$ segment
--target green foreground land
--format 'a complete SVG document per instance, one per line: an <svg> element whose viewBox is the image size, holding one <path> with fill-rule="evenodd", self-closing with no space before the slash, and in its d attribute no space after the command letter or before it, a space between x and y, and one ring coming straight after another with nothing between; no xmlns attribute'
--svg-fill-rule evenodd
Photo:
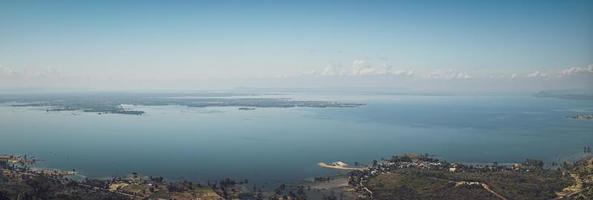
<svg viewBox="0 0 593 200"><path fill-rule="evenodd" d="M443 161L431 157L412 154L406 154L371 162L368 166L345 167L345 174L329 177L316 177L313 181L294 184L282 184L268 189L251 184L246 180L236 180L226 179L205 183L195 183L188 181L168 181L160 177L148 177L133 173L126 177L114 177L107 179L85 179L78 180L71 178L76 172L47 169L36 169L28 167L36 161L17 156L0 156L0 200L11 199L25 200L42 199L176 199L180 200L191 199L329 199L462 199L577 199L582 200L593 199L593 157L589 154L575 162L566 162L545 168L543 162L535 160L527 160L522 163L506 164L468 165Z"/></svg>
<svg viewBox="0 0 593 200"><path fill-rule="evenodd" d="M497 164L473 166L451 163L423 156L409 155L395 156L389 160L377 162L368 170L351 173L351 185L355 185L359 191L364 191L366 197L376 199L491 199L495 200L520 199L593 199L593 160L589 157L573 163L565 163L554 168L543 168L543 162L535 160L528 160L523 163L501 166Z"/></svg>

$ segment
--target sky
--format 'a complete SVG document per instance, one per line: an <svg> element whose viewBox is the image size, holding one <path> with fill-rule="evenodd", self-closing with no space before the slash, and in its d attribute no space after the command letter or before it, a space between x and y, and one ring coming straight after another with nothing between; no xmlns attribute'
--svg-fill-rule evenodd
<svg viewBox="0 0 593 200"><path fill-rule="evenodd" d="M107 89L215 89L245 87L321 88L326 87L354 88L379 87L391 90L450 90L523 92L552 89L593 89L593 1L560 0L478 1L451 0L447 1L361 1L228 1L224 0L210 1L34 1L0 1L0 89Z"/></svg>

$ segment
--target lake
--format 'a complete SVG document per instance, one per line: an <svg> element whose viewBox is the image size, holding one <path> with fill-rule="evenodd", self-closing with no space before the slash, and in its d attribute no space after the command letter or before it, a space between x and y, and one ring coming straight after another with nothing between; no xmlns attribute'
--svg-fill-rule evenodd
<svg viewBox="0 0 593 200"><path fill-rule="evenodd" d="M42 167L73 169L89 177L121 176L133 172L172 179L187 179L197 181L218 180L224 178L245 178L260 184L272 184L280 182L293 182L316 176L335 174L336 171L318 168L317 163L339 161L368 163L375 159L408 152L428 153L450 161L465 162L520 162L527 158L541 159L549 162L572 158L581 154L585 145L593 145L593 121L576 120L566 117L581 112L593 113L593 101L540 98L525 96L411 96L381 95L319 96L312 95L295 97L305 99L325 99L361 103L367 105L351 108L258 108L254 110L239 110L235 107L220 107L190 108L182 106L131 106L147 113L141 116L131 115L85 113L80 111L46 112L44 108L0 106L0 152L32 155L43 160L38 165Z"/></svg>

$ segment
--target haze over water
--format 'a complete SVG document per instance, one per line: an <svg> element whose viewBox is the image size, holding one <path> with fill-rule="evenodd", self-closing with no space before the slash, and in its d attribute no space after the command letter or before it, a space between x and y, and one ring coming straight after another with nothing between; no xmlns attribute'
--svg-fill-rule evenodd
<svg viewBox="0 0 593 200"><path fill-rule="evenodd" d="M549 162L572 158L581 153L583 146L593 144L593 122L567 118L577 112L593 112L593 102L588 100L572 100L523 96L409 96L387 95L300 95L283 95L300 99L318 99L362 103L367 105L351 108L259 108L248 111L239 110L235 107L219 107L191 108L183 106L137 106L133 108L147 112L142 116L129 115L85 113L80 111L46 112L42 107L20 107L0 106L0 152L28 154L41 159L40 166L54 168L75 169L83 175L91 177L102 177L124 175L133 172L172 179L184 179L203 181L227 178L245 178L258 183L293 182L316 176L335 174L335 171L318 168L317 163L339 161L368 163L375 159L408 152L433 154L440 158L460 162L520 162L527 158L541 159Z"/></svg>
<svg viewBox="0 0 593 200"><path fill-rule="evenodd" d="M593 141L593 0L345 0L335 1L313 0L283 1L259 0L115 0L90 1L62 0L44 1L34 0L0 1L0 199L112 199L116 198L153 199L442 199L565 199L593 197L592 153Z"/></svg>

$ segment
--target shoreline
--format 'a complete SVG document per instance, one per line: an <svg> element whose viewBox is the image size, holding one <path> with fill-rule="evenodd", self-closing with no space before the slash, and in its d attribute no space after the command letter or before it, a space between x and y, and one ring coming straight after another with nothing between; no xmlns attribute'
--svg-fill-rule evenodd
<svg viewBox="0 0 593 200"><path fill-rule="evenodd" d="M486 196L492 195L497 199L531 198L542 187L551 187L545 195L559 199L565 199L588 191L593 183L593 173L579 171L581 166L593 168L593 155L587 154L578 161L571 164L565 163L558 169L545 169L543 161L528 159L524 162L511 165L468 165L461 163L451 163L428 156L412 154L404 154L372 163L366 167L349 167L346 163L338 161L329 164L320 162L318 167L348 172L344 174L337 173L333 175L317 177L310 181L285 182L273 187L268 187L248 182L248 180L234 180L229 178L203 183L196 183L186 180L174 181L166 180L162 177L144 176L134 172L125 177L112 177L107 179L87 178L76 180L69 178L77 172L49 169L31 168L26 156L0 156L0 180L0 195L14 195L30 189L20 191L19 187L25 188L38 187L30 184L31 180L46 182L55 189L56 194L64 193L63 188L70 188L66 191L92 195L120 197L122 199L156 199L160 198L191 199L232 199L253 198L282 199L287 196L294 198L320 199L331 197L347 200L364 199L385 199L385 195L393 195L391 191L404 196L400 187L406 187L417 192L424 198L431 198L435 195L451 195L457 199L474 199L478 198L493 199ZM527 193L521 194L508 193L513 187L522 188ZM3 186L3 179L8 180L9 185L21 185L17 188ZM501 184L512 184L508 187L501 187ZM470 196L457 196L466 193Z"/></svg>
<svg viewBox="0 0 593 200"><path fill-rule="evenodd" d="M328 164L323 162L319 162L318 165L319 167L324 168L332 169L343 170L366 170L369 168L363 167L349 167L346 165L344 166L332 164Z"/></svg>

